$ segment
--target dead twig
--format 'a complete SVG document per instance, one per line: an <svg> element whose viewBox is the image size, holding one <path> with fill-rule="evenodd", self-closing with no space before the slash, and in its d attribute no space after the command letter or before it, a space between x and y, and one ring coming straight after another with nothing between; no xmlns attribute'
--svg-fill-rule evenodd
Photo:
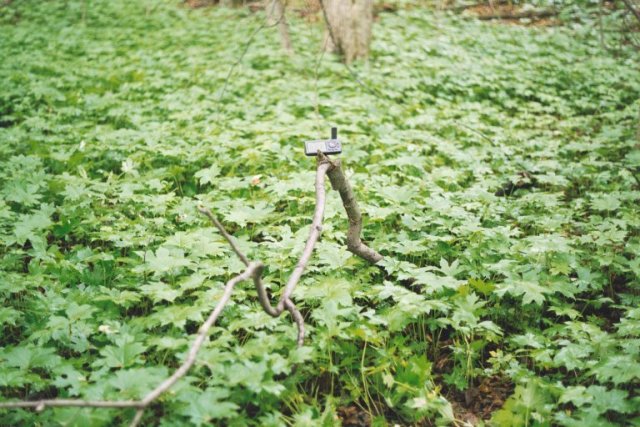
<svg viewBox="0 0 640 427"><path fill-rule="evenodd" d="M301 316L290 299L292 293L298 283L311 256L316 243L319 238L322 227L322 222L326 200L326 194L324 180L328 170L333 165L325 158L318 157L315 186L316 194L316 205L309 235L301 256L286 284L278 303L275 307L271 305L268 294L261 278L261 268L252 276L257 290L259 302L265 311L273 317L277 317L287 308L299 327L299 338L304 336L304 329L298 322ZM231 245L234 251L245 265L249 263L248 258L240 251L222 225L215 217L207 207L198 207L199 211L210 219Z"/></svg>
<svg viewBox="0 0 640 427"><path fill-rule="evenodd" d="M0 409L11 408L33 408L37 411L41 411L49 407L84 407L107 408L138 408L142 405L140 401L90 401L75 399L42 399L44 400L28 401L4 402L0 402Z"/></svg>
<svg viewBox="0 0 640 427"><path fill-rule="evenodd" d="M451 12L458 13L462 12L468 9L477 7L484 6L484 3L473 3L469 4L466 4L455 6L442 7L440 10Z"/></svg>
<svg viewBox="0 0 640 427"><path fill-rule="evenodd" d="M332 164L318 156L318 162L315 185L316 195L316 206L308 239L301 256L285 287L279 302L275 309L280 313L284 308L285 302L291 295L302 275L310 258L315 245L320 235L322 228L322 221L324 214L326 195L324 183L325 174Z"/></svg>
<svg viewBox="0 0 640 427"><path fill-rule="evenodd" d="M198 353L208 336L209 331L215 323L230 299L235 286L245 280L253 279L261 306L270 316L277 317L286 309L290 314L298 329L296 342L299 347L304 344L304 318L291 299L292 294L302 275L311 257L314 248L320 236L326 200L325 175L329 175L333 188L339 191L349 219L349 229L347 239L347 246L350 251L373 263L381 260L382 256L365 245L360 239L362 224L361 214L350 186L343 172L339 161L332 162L320 152L318 156L315 184L316 202L314 214L308 239L301 255L275 307L271 306L268 294L261 278L264 267L263 263L250 261L237 245L233 238L210 210L205 207L198 207L199 211L207 217L227 241L234 252L246 267L245 271L228 281L225 286L223 294L206 320L200 327L184 361L169 377L139 400L111 401L91 401L76 399L48 399L32 401L0 402L0 409L19 408L33 408L40 412L49 407L136 408L136 414L129 425L137 426L142 419L145 409L161 395L167 391L178 381L183 378L195 363Z"/></svg>
<svg viewBox="0 0 640 427"><path fill-rule="evenodd" d="M640 22L640 10L635 7L631 0L622 0L628 10L634 15L636 19Z"/></svg>
<svg viewBox="0 0 640 427"><path fill-rule="evenodd" d="M222 296L207 319L201 326L185 360L174 373L140 400L116 401L92 401L69 399L49 399L32 401L0 402L0 409L9 408L33 408L40 412L48 407L72 407L117 408L136 408L137 410L130 426L135 427L141 420L146 407L175 384L181 378L186 374L195 362L197 354L208 335L209 330L217 319L229 300L234 287L239 283L252 277L255 271L263 266L259 263L249 263L247 269L242 273L227 282Z"/></svg>
<svg viewBox="0 0 640 427"><path fill-rule="evenodd" d="M241 252L239 248L235 243L232 237L228 233L224 227L219 221L212 213L210 210L204 207L198 207L199 212L205 215L214 225L229 244L235 253L245 266L249 266L249 261L247 257Z"/></svg>
<svg viewBox="0 0 640 427"><path fill-rule="evenodd" d="M507 20L530 19L540 19L555 16L559 13L554 10L544 10L538 11L531 10L515 13L501 13L485 15L481 15L475 16L476 19L483 20L492 20L496 19Z"/></svg>
<svg viewBox="0 0 640 427"><path fill-rule="evenodd" d="M353 191L342 169L340 160L338 159L331 163L333 167L327 172L333 189L339 192L341 199L349 220L349 228L347 234L347 247L349 251L374 264L383 259L383 256L363 243L361 239L362 223L362 216Z"/></svg>

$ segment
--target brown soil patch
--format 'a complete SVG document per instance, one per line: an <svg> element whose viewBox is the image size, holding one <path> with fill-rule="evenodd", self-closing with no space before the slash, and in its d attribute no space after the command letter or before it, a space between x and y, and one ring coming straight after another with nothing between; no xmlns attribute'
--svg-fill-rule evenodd
<svg viewBox="0 0 640 427"><path fill-rule="evenodd" d="M339 407L337 410L338 416L340 420L343 427L367 427L371 426L371 421L369 416L366 412L359 408L355 406L346 406L344 407Z"/></svg>
<svg viewBox="0 0 640 427"><path fill-rule="evenodd" d="M482 379L478 386L470 388L463 393L461 392L453 391L446 397L452 404L457 419L464 421L472 425L476 425L482 420L489 420L494 412L502 407L507 398L513 393L514 386L508 379L494 376Z"/></svg>

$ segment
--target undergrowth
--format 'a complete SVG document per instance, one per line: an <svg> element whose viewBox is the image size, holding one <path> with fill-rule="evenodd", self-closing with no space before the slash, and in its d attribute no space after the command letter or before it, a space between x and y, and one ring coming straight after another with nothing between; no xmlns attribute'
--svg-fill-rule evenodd
<svg viewBox="0 0 640 427"><path fill-rule="evenodd" d="M145 413L147 425L335 425L339 408L357 406L377 425L451 423L485 380L507 382L511 394L491 416L491 424L509 426L552 425L579 426L636 425L640 422L640 237L640 149L635 136L640 90L637 53L603 51L592 27L576 25L541 29L473 22L415 7L381 14L375 25L371 59L354 67L362 80L379 95L366 92L331 55L319 56L322 26L294 17L290 21L296 56L281 54L275 28L261 30L222 90L226 75L252 32L262 24L263 14L220 8L190 10L165 1L51 2L15 1L0 7L0 390L3 400L50 397L137 398L163 380L181 361L194 333L221 293L223 283L243 269L223 240L195 211L201 201L217 212L251 258L267 264L266 281L277 296L304 243L313 210L313 162L302 155L302 140L328 136L329 126L338 125L343 141L343 159L365 216L364 239L386 256L380 269L350 255L344 246L347 223L337 194L330 192L322 240L294 298L307 320L308 336L304 348L295 349L295 328L287 318L272 319L262 311L249 282L239 287L192 371ZM1 425L115 425L130 421L134 411L67 408L41 412L0 410Z"/></svg>

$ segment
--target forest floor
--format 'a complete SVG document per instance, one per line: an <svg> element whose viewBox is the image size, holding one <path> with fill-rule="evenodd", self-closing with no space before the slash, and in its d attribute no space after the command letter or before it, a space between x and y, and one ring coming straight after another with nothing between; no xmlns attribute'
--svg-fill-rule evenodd
<svg viewBox="0 0 640 427"><path fill-rule="evenodd" d="M364 239L386 257L374 267L345 251L347 222L337 193L329 191L322 238L293 298L304 315L308 331L304 347L295 348L296 328L286 316L274 320L262 311L250 283L239 286L188 375L144 413L143 425L416 425L453 424L601 426L640 424L640 148L636 135L640 93L639 54L607 34L603 43L592 23L547 26L501 25L414 6L379 13L369 60L352 66L357 79L331 54L322 55L323 21L290 17L295 56L280 53L277 28L265 27L263 12L213 7L192 9L170 1L96 1L34 2L16 0L0 7L0 401L62 397L102 399L138 399L177 368L201 323L221 296L223 283L244 268L218 233L195 210L201 202L216 212L250 258L266 264L265 279L275 297L279 294L305 242L314 206L314 160L303 156L303 140L328 137L331 125L338 126L343 143L342 159L365 217ZM0 410L0 425L118 425L131 421L134 410L58 408L42 411Z"/></svg>

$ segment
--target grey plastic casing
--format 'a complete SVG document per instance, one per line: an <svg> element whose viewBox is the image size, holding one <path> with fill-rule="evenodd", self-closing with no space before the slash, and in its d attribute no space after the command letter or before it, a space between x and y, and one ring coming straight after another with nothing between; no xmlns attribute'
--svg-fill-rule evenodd
<svg viewBox="0 0 640 427"><path fill-rule="evenodd" d="M338 154L342 152L342 148L341 143L339 139L330 139L326 140L315 140L305 141L305 155L310 156L317 156L318 151L320 151L324 154Z"/></svg>

